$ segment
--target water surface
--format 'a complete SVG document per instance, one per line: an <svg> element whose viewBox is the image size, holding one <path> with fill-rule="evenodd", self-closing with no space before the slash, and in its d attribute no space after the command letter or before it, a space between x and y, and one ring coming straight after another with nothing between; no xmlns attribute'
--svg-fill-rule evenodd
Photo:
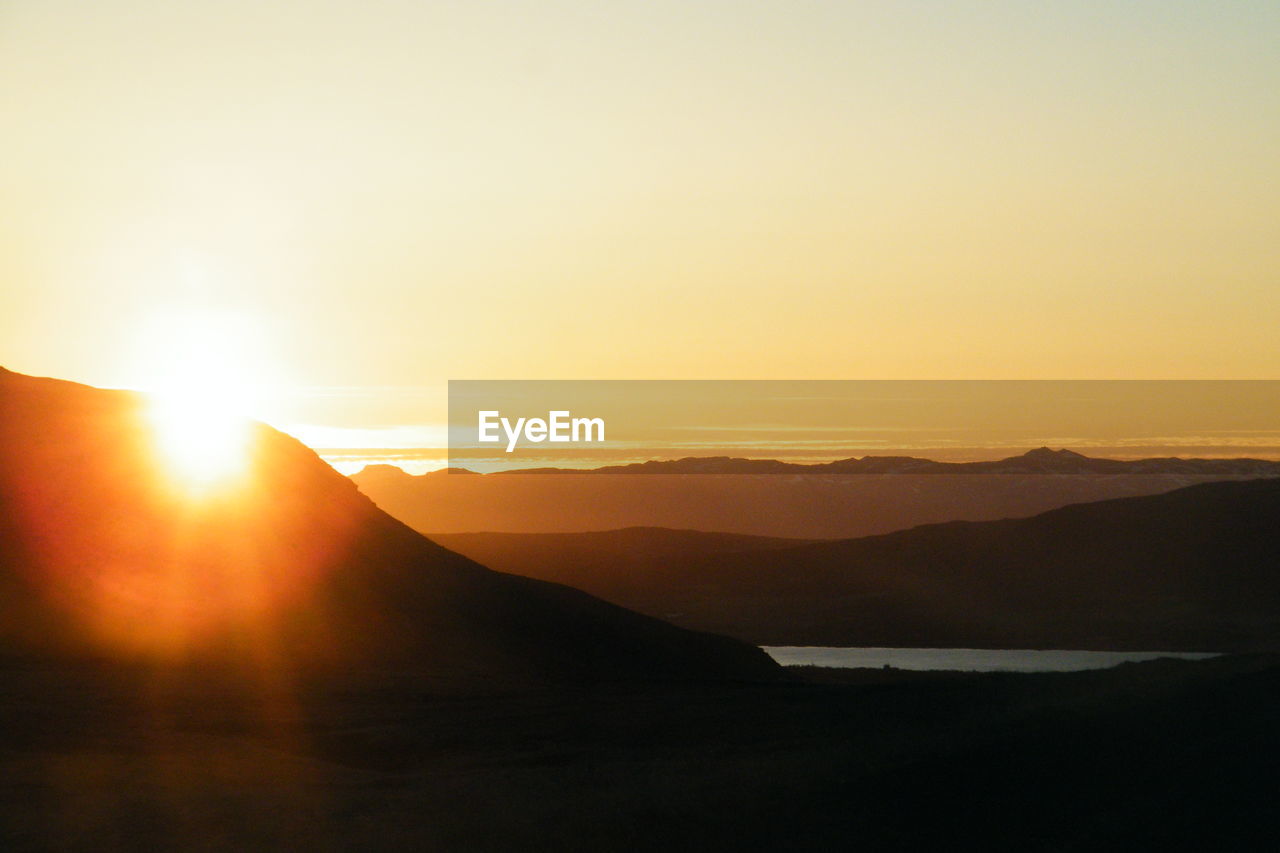
<svg viewBox="0 0 1280 853"><path fill-rule="evenodd" d="M881 668L887 666L899 669L924 671L935 670L1035 672L1065 672L1107 668L1127 662L1145 661L1160 658L1201 659L1214 657L1216 653L1189 653L1144 651L1018 650L844 647L767 646L763 649L779 663L786 666L805 665L840 668Z"/></svg>

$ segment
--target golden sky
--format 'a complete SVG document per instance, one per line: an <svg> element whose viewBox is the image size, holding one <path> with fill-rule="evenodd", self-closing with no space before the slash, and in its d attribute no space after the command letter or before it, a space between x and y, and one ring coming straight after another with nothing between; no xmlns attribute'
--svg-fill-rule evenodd
<svg viewBox="0 0 1280 853"><path fill-rule="evenodd" d="M0 2L0 365L114 387L146 385L169 351L212 337L237 353L228 360L271 388L256 412L278 424L396 429L439 420L447 378L1280 378L1280 49L1280 5L1268 2L437 2Z"/></svg>

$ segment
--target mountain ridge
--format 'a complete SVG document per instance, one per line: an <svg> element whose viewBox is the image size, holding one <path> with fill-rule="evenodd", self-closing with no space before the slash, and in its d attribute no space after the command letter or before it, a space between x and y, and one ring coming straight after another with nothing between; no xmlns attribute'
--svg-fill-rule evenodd
<svg viewBox="0 0 1280 853"><path fill-rule="evenodd" d="M502 470L480 476L512 475L723 474L1026 474L1167 474L1280 476L1280 461L1248 457L1208 458L1167 456L1127 460L1088 456L1066 448L1039 447L1021 454L996 460L947 462L912 456L874 456L852 457L820 463L797 463L780 460L722 456L690 457L579 469L551 467ZM403 476L416 478L455 474L480 474L470 469L454 466L414 476L386 462L368 465L351 476Z"/></svg>
<svg viewBox="0 0 1280 853"><path fill-rule="evenodd" d="M990 475L963 465L892 457L858 461L856 470L811 472L731 473L722 464L711 470L703 459L695 467L712 474L678 473L671 467L641 475L600 470L539 475L431 473L413 476L394 466L371 466L351 478L378 505L425 535L487 531L515 533L566 533L640 527L680 528L797 539L839 539L885 533L927 523L1024 517L1068 504L1163 492L1201 482L1280 476L1280 464L1261 460L1153 460L1130 463L1080 458L1072 451L1043 451L1027 453L1007 465L999 460L981 464Z"/></svg>
<svg viewBox="0 0 1280 853"><path fill-rule="evenodd" d="M440 539L499 568L550 577L562 574L602 597L691 626L721 632L766 645L1126 649L1182 651L1268 651L1280 648L1280 519L1280 478L1199 484L1159 494L1073 504L1026 518L934 523L871 536L752 549L748 539L680 554L658 553L650 560L581 547L583 534L455 534Z"/></svg>

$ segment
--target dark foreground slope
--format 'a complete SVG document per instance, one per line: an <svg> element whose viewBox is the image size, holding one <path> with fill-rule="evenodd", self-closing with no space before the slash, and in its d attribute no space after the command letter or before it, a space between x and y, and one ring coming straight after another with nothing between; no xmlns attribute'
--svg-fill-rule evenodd
<svg viewBox="0 0 1280 853"><path fill-rule="evenodd" d="M763 644L855 645L1198 650L1280 649L1280 479L1204 484L1157 495L1073 505L1024 519L931 525L881 536L781 547L749 547L750 539L730 539L718 552L695 537L682 551L626 546L617 534L546 535L486 534L441 537L443 541L495 568L540 577L570 577L593 594L700 629L722 632ZM619 544L612 555L603 546Z"/></svg>
<svg viewBox="0 0 1280 853"><path fill-rule="evenodd" d="M610 687L463 698L439 696L416 686L297 694L293 703L238 705L224 692L157 698L156 685L129 672L24 670L0 662L0 726L8 737L0 756L0 847L6 850L226 850L639 851L927 851L1272 850L1280 800L1280 729L1273 718L1280 693L1280 664L1273 657L1140 663L1102 672L1045 675L852 673L831 684Z"/></svg>
<svg viewBox="0 0 1280 853"><path fill-rule="evenodd" d="M159 454L146 400L140 396L0 371L0 650L13 653L245 667L268 675L396 670L477 687L616 678L772 678L779 671L761 651L729 639L690 632L592 598L576 590L491 571L428 540L381 512L350 483L295 440L260 425L251 426L245 468L232 478L200 489L172 476Z"/></svg>

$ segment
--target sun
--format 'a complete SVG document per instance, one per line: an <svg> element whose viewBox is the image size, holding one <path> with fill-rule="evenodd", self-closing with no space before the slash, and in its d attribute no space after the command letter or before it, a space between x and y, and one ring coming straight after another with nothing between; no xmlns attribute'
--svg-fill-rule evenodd
<svg viewBox="0 0 1280 853"><path fill-rule="evenodd" d="M249 449L250 421L217 404L215 398L202 397L202 392L211 387L200 373L191 373L189 388L155 394L151 402L150 416L155 432L156 446L163 466L186 485L202 489L227 481L243 471L247 461Z"/></svg>
<svg viewBox="0 0 1280 853"><path fill-rule="evenodd" d="M149 416L159 463L178 483L191 490L204 491L235 479L246 471L250 458L251 417L263 393L262 377L265 367L255 356L254 338L244 316L218 311L171 312L154 318L139 337L140 349L146 353L146 379L142 386L150 395Z"/></svg>

